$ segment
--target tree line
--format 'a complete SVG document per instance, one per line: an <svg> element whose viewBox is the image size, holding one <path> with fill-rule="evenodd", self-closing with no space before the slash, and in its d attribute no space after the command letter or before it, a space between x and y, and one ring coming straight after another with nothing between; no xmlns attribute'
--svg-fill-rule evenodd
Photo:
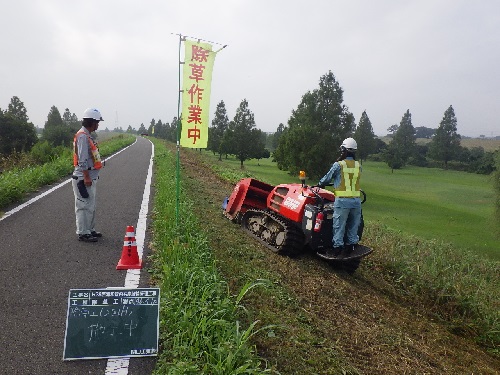
<svg viewBox="0 0 500 375"><path fill-rule="evenodd" d="M343 102L343 89L330 70L319 79L319 87L304 94L298 106L294 109L286 125L280 123L274 133L267 134L257 128L254 115L246 99L242 100L233 119L229 120L224 101L218 103L209 131L208 149L220 157L233 155L240 161L242 169L245 160L272 157L280 169L296 174L301 170L306 170L310 178L320 178L339 155L339 146L345 138L353 136L358 144L357 158L361 161L368 159L386 162L393 171L409 165L449 168L484 174L498 173L498 152L486 152L480 147L468 149L460 145L461 138L457 130L457 119L452 105L446 109L438 128L414 127L409 109L404 113L400 122L388 127L389 139L387 143L375 135L367 111L363 112L357 124L354 116ZM82 126L77 116L66 108L62 116L55 105L50 109L45 126L39 140L34 125L29 121L25 106L18 97L13 97L6 111L0 110L0 156L15 152L30 152L46 157L54 153L54 146L66 147L71 145L74 133ZM125 132L145 134L175 142L178 138L179 122L175 116L170 124L152 119L147 129L142 123L136 132L130 125ZM417 137L430 139L427 144L416 144ZM112 131L123 132L122 128L116 128Z"/></svg>
<svg viewBox="0 0 500 375"><path fill-rule="evenodd" d="M266 158L270 157L270 152L267 144L271 138L264 132L256 127L255 117L252 111L250 110L248 101L243 99L236 111L234 118L230 122L224 101L218 102L214 117L208 130L208 142L207 149L211 151L222 159L222 156L234 155L240 162L241 169L243 168L245 160ZM170 124L159 121L152 120L146 134L174 142L177 142L179 121L175 116L173 120Z"/></svg>

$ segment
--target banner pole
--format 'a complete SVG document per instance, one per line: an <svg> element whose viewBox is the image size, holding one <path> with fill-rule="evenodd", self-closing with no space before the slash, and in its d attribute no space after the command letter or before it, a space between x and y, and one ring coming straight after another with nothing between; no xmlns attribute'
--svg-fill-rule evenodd
<svg viewBox="0 0 500 375"><path fill-rule="evenodd" d="M180 193L180 144L181 122L180 115L181 89L181 64L182 66L181 58L181 54L182 36L183 35L179 34L179 65L178 88L178 100L177 123L177 136L176 149L177 153L176 170L176 209L175 213L176 221L176 227L178 231L179 225L179 215Z"/></svg>

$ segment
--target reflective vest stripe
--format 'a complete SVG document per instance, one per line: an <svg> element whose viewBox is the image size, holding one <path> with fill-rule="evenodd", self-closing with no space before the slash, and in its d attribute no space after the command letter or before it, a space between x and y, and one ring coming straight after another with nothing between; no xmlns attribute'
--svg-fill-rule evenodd
<svg viewBox="0 0 500 375"><path fill-rule="evenodd" d="M90 136L83 131L81 130L75 134L74 138L73 161L74 166L78 166L77 144L77 138L79 134L85 134L87 137L89 141L91 151L91 155L93 160L94 165L92 169L101 169L102 167L101 159L98 147L96 145Z"/></svg>
<svg viewBox="0 0 500 375"><path fill-rule="evenodd" d="M335 189L335 195L338 197L360 197L359 179L360 177L360 166L358 160L353 162L349 160L350 167L345 159L339 162L341 169L341 182L338 188Z"/></svg>

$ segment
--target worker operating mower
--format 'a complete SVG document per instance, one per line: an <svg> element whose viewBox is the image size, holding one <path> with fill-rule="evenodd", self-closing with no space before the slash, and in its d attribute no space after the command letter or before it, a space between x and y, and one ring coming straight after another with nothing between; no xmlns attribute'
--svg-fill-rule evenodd
<svg viewBox="0 0 500 375"><path fill-rule="evenodd" d="M324 255L327 249L332 247L332 230L335 194L328 190L315 186L306 186L305 181L305 174L302 170L300 174L301 183L273 186L255 179L247 178L240 180L236 185L231 195L225 199L222 206L224 215L233 222L239 223L246 232L276 253L284 255L297 256L309 249L332 264L339 265L352 274L358 267L362 258L373 251L368 247L358 244L348 257L326 258ZM364 222L362 217L358 232L360 241L363 233ZM367 196L362 192L364 202Z"/></svg>

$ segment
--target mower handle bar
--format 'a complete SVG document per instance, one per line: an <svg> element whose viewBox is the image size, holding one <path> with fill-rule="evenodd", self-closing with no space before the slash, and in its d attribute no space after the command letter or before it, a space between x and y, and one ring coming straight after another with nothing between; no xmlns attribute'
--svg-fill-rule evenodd
<svg viewBox="0 0 500 375"><path fill-rule="evenodd" d="M321 207L325 206L324 205L324 200L318 193L318 192L321 187L318 185L313 185L315 186L310 186L310 189L316 197L320 202ZM361 204L363 204L366 200L366 193L362 190L360 188L360 190L362 197ZM333 186L333 184L331 183L327 185L325 186ZM316 190L312 189L314 188L318 188Z"/></svg>

